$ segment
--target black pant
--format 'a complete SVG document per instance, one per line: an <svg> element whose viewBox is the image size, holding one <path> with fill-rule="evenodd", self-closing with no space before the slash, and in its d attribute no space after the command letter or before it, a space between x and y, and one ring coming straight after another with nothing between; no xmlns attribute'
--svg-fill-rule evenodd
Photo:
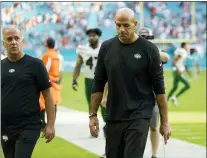
<svg viewBox="0 0 207 158"><path fill-rule="evenodd" d="M150 119L134 119L136 120L121 122L107 122L106 129L106 157L109 158L143 158L143 156L146 144L148 133Z"/></svg>
<svg viewBox="0 0 207 158"><path fill-rule="evenodd" d="M20 132L15 132L15 134L7 135L2 133L1 138L1 142L3 151L5 158L31 158L33 150L40 135L40 129L26 129L28 130L23 130Z"/></svg>

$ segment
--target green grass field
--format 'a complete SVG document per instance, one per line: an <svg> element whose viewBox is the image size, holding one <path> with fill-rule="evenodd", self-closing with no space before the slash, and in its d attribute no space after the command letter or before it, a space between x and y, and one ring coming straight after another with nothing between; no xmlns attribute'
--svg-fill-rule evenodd
<svg viewBox="0 0 207 158"><path fill-rule="evenodd" d="M206 146L206 123L188 123L174 124L175 123L171 124L172 130L172 136L181 140L184 140L192 143L197 144L204 146Z"/></svg>
<svg viewBox="0 0 207 158"><path fill-rule="evenodd" d="M32 158L97 158L97 155L95 155L83 149L60 138L58 138L56 137L53 141L52 143L46 144L44 139L39 139L38 144L35 149L33 153L33 154ZM40 152L41 151L43 152Z"/></svg>
<svg viewBox="0 0 207 158"><path fill-rule="evenodd" d="M169 119L171 124L172 130L172 137L175 138L204 146L206 146L206 73L207 72L203 71L200 78L196 80L190 78L191 87L189 91L188 91L179 98L179 106L175 107L170 101L169 103ZM60 138L56 137L51 144L45 144L43 139L40 139L38 142L34 152L32 158L67 158L98 158L98 156L92 154L85 150ZM88 112L88 106L85 98L84 91L84 79L82 73L78 81L79 87L78 91L73 91L71 86L72 80L72 73L64 73L64 77L62 87L62 105L80 111ZM172 85L172 80L171 71L165 71L166 89L167 93ZM181 88L182 84L178 87Z"/></svg>
<svg viewBox="0 0 207 158"><path fill-rule="evenodd" d="M91 153L79 147L64 140L60 138L56 137L52 142L52 143L45 144L45 139L41 138L39 139L32 156L32 158L98 158L98 156ZM3 158L2 149L0 152L0 157Z"/></svg>

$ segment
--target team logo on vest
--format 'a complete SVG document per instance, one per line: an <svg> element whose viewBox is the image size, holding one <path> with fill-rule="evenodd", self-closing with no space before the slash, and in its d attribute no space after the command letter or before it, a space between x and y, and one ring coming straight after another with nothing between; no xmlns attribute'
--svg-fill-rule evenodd
<svg viewBox="0 0 207 158"><path fill-rule="evenodd" d="M139 53L135 53L137 54L134 54L134 58L139 59L141 58L141 55Z"/></svg>
<svg viewBox="0 0 207 158"><path fill-rule="evenodd" d="M15 71L15 69L11 69L10 68L9 73L14 73Z"/></svg>

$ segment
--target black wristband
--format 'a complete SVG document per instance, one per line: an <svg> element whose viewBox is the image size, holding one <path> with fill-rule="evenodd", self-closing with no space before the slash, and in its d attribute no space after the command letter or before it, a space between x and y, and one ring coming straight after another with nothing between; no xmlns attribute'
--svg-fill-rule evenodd
<svg viewBox="0 0 207 158"><path fill-rule="evenodd" d="M97 114L95 113L91 113L89 116L89 118L94 117L94 116L97 117Z"/></svg>

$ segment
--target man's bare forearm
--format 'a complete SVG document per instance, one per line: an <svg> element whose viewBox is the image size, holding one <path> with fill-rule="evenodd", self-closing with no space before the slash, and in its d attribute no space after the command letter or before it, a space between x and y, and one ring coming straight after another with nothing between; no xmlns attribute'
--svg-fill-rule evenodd
<svg viewBox="0 0 207 158"><path fill-rule="evenodd" d="M47 118L47 123L50 124L54 124L55 120L55 106L54 106L52 97L48 97L45 101L46 108Z"/></svg>
<svg viewBox="0 0 207 158"><path fill-rule="evenodd" d="M168 123L168 109L167 100L165 94L158 94L159 95L156 95L157 102L159 109L160 113L160 117L161 119L160 118L161 124L164 124Z"/></svg>
<svg viewBox="0 0 207 158"><path fill-rule="evenodd" d="M93 113L97 113L98 109L102 99L103 95L103 93L101 92L95 92L97 93L93 93L91 96L91 112Z"/></svg>
<svg viewBox="0 0 207 158"><path fill-rule="evenodd" d="M73 80L77 80L80 74L82 63L83 65L83 60L81 56L79 54L78 57L74 71L73 76Z"/></svg>
<svg viewBox="0 0 207 158"><path fill-rule="evenodd" d="M73 80L77 80L80 74L80 70L81 68L77 66L76 66L74 70L73 76Z"/></svg>
<svg viewBox="0 0 207 158"><path fill-rule="evenodd" d="M43 90L43 94L45 102L47 117L47 123L51 125L54 125L55 119L55 107L53 103L53 99L52 95L50 91L50 89L48 89L44 91Z"/></svg>

